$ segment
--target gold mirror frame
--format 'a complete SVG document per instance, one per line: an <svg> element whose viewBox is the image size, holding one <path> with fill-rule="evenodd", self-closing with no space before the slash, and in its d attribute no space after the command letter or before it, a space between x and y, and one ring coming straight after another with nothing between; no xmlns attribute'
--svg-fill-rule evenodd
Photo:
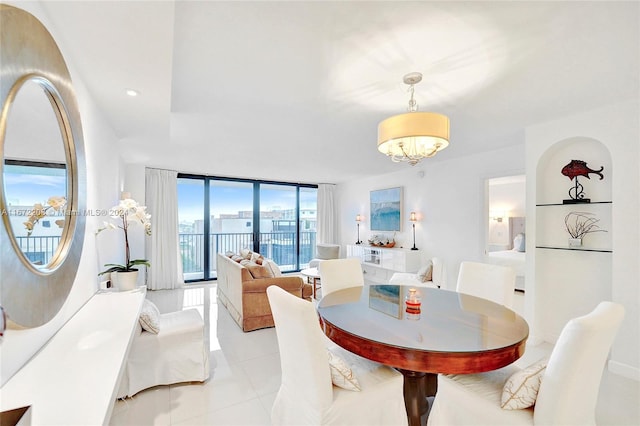
<svg viewBox="0 0 640 426"><path fill-rule="evenodd" d="M2 107L0 114L0 191L0 209L3 225L0 229L0 304L7 313L9 326L20 327L37 327L51 320L59 311L70 293L78 269L84 240L86 201L86 180L84 146L78 105L72 87L71 77L61 53L52 36L37 18L21 9L0 3L0 103ZM67 168L67 202L64 227L59 245L52 260L42 267L32 264L26 257L16 242L9 220L7 203L4 187L4 156L7 119L15 96L26 81L34 81L44 89L58 120L64 144Z"/></svg>

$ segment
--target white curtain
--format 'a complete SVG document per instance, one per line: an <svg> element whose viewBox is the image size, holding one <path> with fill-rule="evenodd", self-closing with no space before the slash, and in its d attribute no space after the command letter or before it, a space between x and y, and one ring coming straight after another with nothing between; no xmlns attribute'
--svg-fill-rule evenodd
<svg viewBox="0 0 640 426"><path fill-rule="evenodd" d="M146 248L147 256L151 264L148 273L148 288L152 290L180 288L184 284L179 247L178 222L177 171L153 169L146 169L146 196L147 210L151 217L152 232L149 243Z"/></svg>
<svg viewBox="0 0 640 426"><path fill-rule="evenodd" d="M317 242L327 244L339 244L337 236L337 215L335 197L335 185L329 184L318 184L317 201Z"/></svg>

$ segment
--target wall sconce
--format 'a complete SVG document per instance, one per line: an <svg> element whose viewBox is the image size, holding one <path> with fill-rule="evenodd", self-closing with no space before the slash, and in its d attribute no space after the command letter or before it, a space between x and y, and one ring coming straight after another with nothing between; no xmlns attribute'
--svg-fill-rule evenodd
<svg viewBox="0 0 640 426"><path fill-rule="evenodd" d="M412 222L413 232L413 247L410 249L413 250L418 250L418 249L415 244L415 222L417 222L417 216L415 212L412 212L411 211L409 220Z"/></svg>
<svg viewBox="0 0 640 426"><path fill-rule="evenodd" d="M502 222L505 215L505 212L503 211L491 211L490 214L491 219L495 221L500 223Z"/></svg>
<svg viewBox="0 0 640 426"><path fill-rule="evenodd" d="M357 240L355 244L358 245L362 243L359 238L359 229L360 223L362 220L362 216L359 214L357 214L355 219L357 223Z"/></svg>

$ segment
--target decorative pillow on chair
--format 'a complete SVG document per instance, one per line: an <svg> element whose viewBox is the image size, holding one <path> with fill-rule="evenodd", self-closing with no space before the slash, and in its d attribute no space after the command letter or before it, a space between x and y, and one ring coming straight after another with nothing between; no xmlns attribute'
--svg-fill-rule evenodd
<svg viewBox="0 0 640 426"><path fill-rule="evenodd" d="M501 408L508 410L524 409L532 406L535 404L542 378L548 362L548 358L543 358L530 366L515 373L508 379L504 386L501 399Z"/></svg>
<svg viewBox="0 0 640 426"><path fill-rule="evenodd" d="M431 260L429 260L428 264L424 266L417 272L417 276L418 278L421 282L425 282L432 281L432 278L433 264Z"/></svg>
<svg viewBox="0 0 640 426"><path fill-rule="evenodd" d="M331 350L327 349L329 363L331 374L332 382L334 385L347 390L356 391L360 391L361 389L360 385L352 370L342 358L338 355L333 353Z"/></svg>
<svg viewBox="0 0 640 426"><path fill-rule="evenodd" d="M160 323L160 314L158 308L152 302L147 299L145 299L140 313L139 322L143 329L144 330L156 334L160 331L159 327Z"/></svg>

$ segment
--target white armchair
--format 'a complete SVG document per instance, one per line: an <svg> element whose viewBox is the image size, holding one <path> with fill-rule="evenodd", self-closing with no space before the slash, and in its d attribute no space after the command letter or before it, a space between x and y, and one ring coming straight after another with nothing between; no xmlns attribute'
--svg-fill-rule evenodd
<svg viewBox="0 0 640 426"><path fill-rule="evenodd" d="M199 312L195 309L186 310L160 314L153 320L158 330L157 334L147 331L143 331L140 325L133 341L124 368L124 373L117 396L121 398L132 396L142 390L159 385L165 385L184 382L202 382L208 379L210 374L209 359L209 354L204 341L204 322Z"/></svg>
<svg viewBox="0 0 640 426"><path fill-rule="evenodd" d="M509 410L500 408L505 382L520 369L513 365L492 372L466 375L439 375L438 380L438 391L428 419L428 426L448 425L542 425L546 426L559 425L595 425L595 409L602 372L613 341L624 315L624 309L621 305L610 302L601 302L590 314L570 320L562 331L542 375L534 407Z"/></svg>
<svg viewBox="0 0 640 426"><path fill-rule="evenodd" d="M465 261L461 263L457 283L456 292L463 293L487 299L511 308L513 304L515 285L515 270L510 267L474 262Z"/></svg>
<svg viewBox="0 0 640 426"><path fill-rule="evenodd" d="M312 259L309 263L309 268L317 268L320 262L323 260L337 259L340 258L340 245L332 244L316 244L316 258Z"/></svg>
<svg viewBox="0 0 640 426"><path fill-rule="evenodd" d="M358 379L360 391L348 390L332 385L332 374L324 336L319 325L317 314L313 305L288 293L276 286L270 286L267 291L274 319L281 361L282 381L272 408L271 418L273 426L284 425L407 425L407 417L403 395L403 376L393 369L339 349L337 353L350 368L353 375L349 375L349 379ZM332 352L339 347L333 347Z"/></svg>

